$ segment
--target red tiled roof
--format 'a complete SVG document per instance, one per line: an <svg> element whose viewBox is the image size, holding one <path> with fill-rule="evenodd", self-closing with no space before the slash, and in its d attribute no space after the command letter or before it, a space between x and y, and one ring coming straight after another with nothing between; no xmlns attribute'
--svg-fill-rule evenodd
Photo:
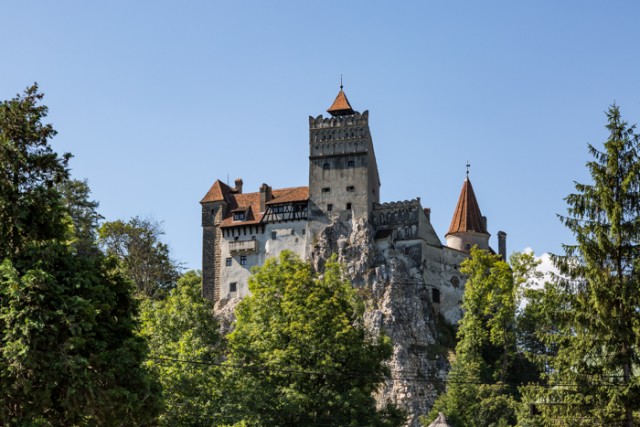
<svg viewBox="0 0 640 427"><path fill-rule="evenodd" d="M264 212L260 212L260 192L238 194L228 193L229 209L226 211L228 212L221 224L222 227L230 227L240 225L248 225L257 224L261 222ZM276 189L272 190L272 200L266 204L288 203L298 201L300 202L307 201L309 197L308 187L294 187L290 188ZM232 212L239 207L246 208L250 208L250 213L244 221L234 221Z"/></svg>
<svg viewBox="0 0 640 427"><path fill-rule="evenodd" d="M450 227L446 235L457 233L470 231L488 234L485 226L480 209L470 181L467 177L463 184L461 192L452 220Z"/></svg>
<svg viewBox="0 0 640 427"><path fill-rule="evenodd" d="M284 188L286 189L273 190L273 199L267 203L267 205L283 203L287 203L301 201L305 201L309 199L309 191L308 187L296 187L292 188Z"/></svg>
<svg viewBox="0 0 640 427"><path fill-rule="evenodd" d="M200 203L213 202L227 200L228 196L232 191L231 187L230 187L219 180L216 180L204 197Z"/></svg>
<svg viewBox="0 0 640 427"><path fill-rule="evenodd" d="M354 114L354 111L351 106L344 92L341 88L331 107L327 110L331 115L336 116L343 115Z"/></svg>

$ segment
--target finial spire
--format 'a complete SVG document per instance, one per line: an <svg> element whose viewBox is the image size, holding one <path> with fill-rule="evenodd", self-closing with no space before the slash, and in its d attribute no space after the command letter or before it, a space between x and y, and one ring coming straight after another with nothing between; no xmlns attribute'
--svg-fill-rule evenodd
<svg viewBox="0 0 640 427"><path fill-rule="evenodd" d="M469 162L470 161L467 161L466 166L466 174L468 180L470 166L471 166Z"/></svg>
<svg viewBox="0 0 640 427"><path fill-rule="evenodd" d="M340 88L342 91L343 87L343 77L341 73L340 80Z"/></svg>

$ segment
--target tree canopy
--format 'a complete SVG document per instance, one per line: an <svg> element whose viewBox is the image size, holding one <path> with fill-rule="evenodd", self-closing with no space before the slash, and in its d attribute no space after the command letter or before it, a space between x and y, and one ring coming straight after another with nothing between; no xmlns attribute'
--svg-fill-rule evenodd
<svg viewBox="0 0 640 427"><path fill-rule="evenodd" d="M159 223L152 220L134 217L127 221L118 220L103 223L99 230L99 241L106 253L119 259L124 274L134 282L139 294L153 298L161 298L171 289L175 286L180 273L180 265L171 258L168 245L161 241L161 237L164 233Z"/></svg>
<svg viewBox="0 0 640 427"><path fill-rule="evenodd" d="M530 391L531 399L546 422L563 419L575 425L612 424L630 427L636 425L640 414L640 379L639 373L640 341L640 161L638 154L640 138L633 127L623 121L618 106L612 105L607 112L609 136L601 150L589 144L589 151L594 159L586 164L593 182L575 184L576 192L567 196L568 215L560 218L573 233L577 243L565 246L565 255L554 257L561 275L555 283L550 285L546 297L547 308L555 309L556 328L544 328L548 333L539 336L548 348L558 349L548 361L549 371L546 387L536 392Z"/></svg>
<svg viewBox="0 0 640 427"><path fill-rule="evenodd" d="M355 425L386 426L399 425L405 420L393 406L377 411L373 395L388 372L383 362L391 356L391 344L386 336L371 336L363 325L363 303L351 285L344 277L340 266L334 262L327 263L325 273L318 276L309 264L298 259L293 253L284 251L278 259L269 259L249 280L250 294L237 305L235 329L229 336L229 353L226 368L228 383L233 391L229 394L222 420L229 423L244 421L249 425L262 426L285 426L318 425L334 426Z"/></svg>
<svg viewBox="0 0 640 427"><path fill-rule="evenodd" d="M73 224L75 215L59 190L68 182L67 161L70 155L58 156L48 141L56 134L51 125L42 123L48 109L39 103L43 96L35 85L13 99L0 103L0 157L3 173L0 177L0 335L0 425L81 426L152 425L159 409L159 387L142 365L147 349L146 344L137 334L137 304L128 281L116 271L114 262L97 251L80 251L74 244L92 233L82 235ZM89 193L78 195L78 201Z"/></svg>
<svg viewBox="0 0 640 427"><path fill-rule="evenodd" d="M202 276L198 271L189 271L179 279L176 288L172 289L164 300L143 299L141 312L142 336L148 341L150 349L148 365L158 374L163 390L164 408L159 419L160 426L214 426L220 410L220 363L222 359L222 339L219 333L219 326L214 316L212 303L201 296Z"/></svg>

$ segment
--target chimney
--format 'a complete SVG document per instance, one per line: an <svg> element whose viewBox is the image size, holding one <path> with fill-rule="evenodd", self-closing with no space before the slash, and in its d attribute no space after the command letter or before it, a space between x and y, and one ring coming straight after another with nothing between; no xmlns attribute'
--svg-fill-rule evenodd
<svg viewBox="0 0 640 427"><path fill-rule="evenodd" d="M431 210L430 208L424 208L423 210L426 216L428 221L430 222L430 218Z"/></svg>
<svg viewBox="0 0 640 427"><path fill-rule="evenodd" d="M497 234L498 238L498 251L504 261L507 261L507 257L506 238L507 234L503 231L499 231Z"/></svg>
<svg viewBox="0 0 640 427"><path fill-rule="evenodd" d="M242 194L243 181L240 177L235 180L235 184L234 193L241 194Z"/></svg>
<svg viewBox="0 0 640 427"><path fill-rule="evenodd" d="M482 216L482 223L484 227L485 232L488 232L487 222L487 218L486 216Z"/></svg>
<svg viewBox="0 0 640 427"><path fill-rule="evenodd" d="M265 212L266 208L266 203L272 200L272 188L265 183L263 183L260 188L260 212Z"/></svg>

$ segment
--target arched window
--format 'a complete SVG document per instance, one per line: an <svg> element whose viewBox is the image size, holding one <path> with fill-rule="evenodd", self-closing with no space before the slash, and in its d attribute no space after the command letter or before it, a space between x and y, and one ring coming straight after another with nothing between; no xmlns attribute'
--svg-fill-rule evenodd
<svg viewBox="0 0 640 427"><path fill-rule="evenodd" d="M324 163L323 166L323 170L325 170L325 171L330 169L330 164L328 163Z"/></svg>

